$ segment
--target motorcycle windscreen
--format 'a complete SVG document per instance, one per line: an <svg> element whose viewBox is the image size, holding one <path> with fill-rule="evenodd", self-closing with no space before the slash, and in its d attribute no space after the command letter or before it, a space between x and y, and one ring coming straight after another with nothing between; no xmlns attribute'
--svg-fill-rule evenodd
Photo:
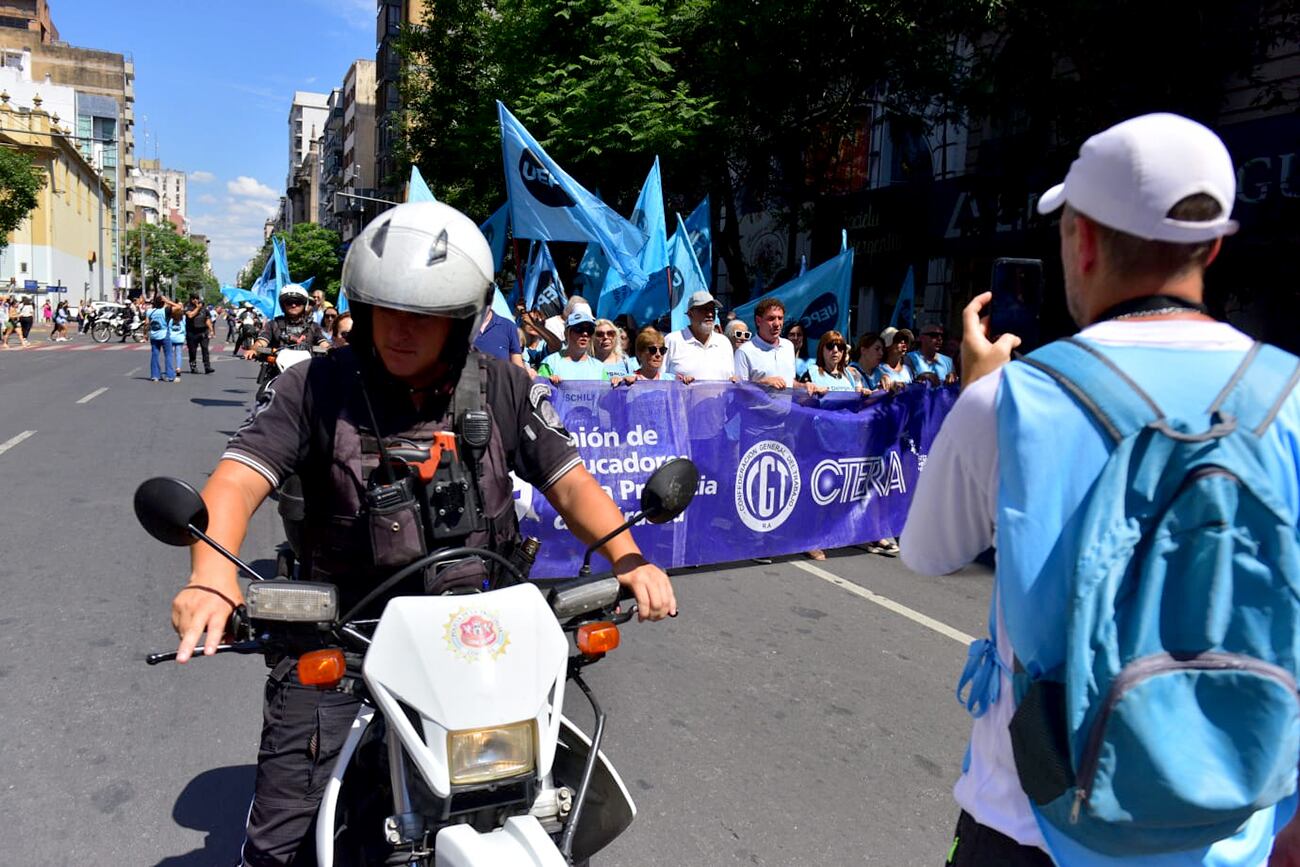
<svg viewBox="0 0 1300 867"><path fill-rule="evenodd" d="M572 852L576 862L588 858L605 847L629 827L635 816L636 808L622 782L602 753L595 766L574 839ZM591 748L588 739L574 728L567 719L562 719L552 773L557 785L567 785L576 792Z"/></svg>

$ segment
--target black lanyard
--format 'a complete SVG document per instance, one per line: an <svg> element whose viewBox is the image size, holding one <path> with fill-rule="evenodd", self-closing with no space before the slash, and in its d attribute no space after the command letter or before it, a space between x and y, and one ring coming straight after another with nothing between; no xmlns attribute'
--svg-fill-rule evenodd
<svg viewBox="0 0 1300 867"><path fill-rule="evenodd" d="M1135 317L1145 313L1166 312L1191 312L1207 314L1208 310L1204 304L1192 302L1180 297L1158 294L1125 300L1109 308L1093 320L1093 324L1120 318Z"/></svg>

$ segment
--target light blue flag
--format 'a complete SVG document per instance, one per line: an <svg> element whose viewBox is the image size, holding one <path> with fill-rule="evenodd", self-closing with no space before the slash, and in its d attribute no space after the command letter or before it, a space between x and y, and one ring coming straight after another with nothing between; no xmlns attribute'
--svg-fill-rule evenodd
<svg viewBox="0 0 1300 867"><path fill-rule="evenodd" d="M274 287L275 279L276 262L275 249L276 239L272 237L273 249L272 253L268 258L261 274L253 284L250 290L240 290L249 291L254 295L261 297L271 291L270 287Z"/></svg>
<svg viewBox="0 0 1300 867"><path fill-rule="evenodd" d="M797 276L802 277L807 273L807 255L801 255L800 266L799 271Z"/></svg>
<svg viewBox="0 0 1300 867"><path fill-rule="evenodd" d="M788 325L799 321L804 327L807 342L810 346L825 332L832 329L847 335L849 320L849 305L854 257L852 249L844 249L837 256L783 285L767 293L764 297L775 297L782 300L786 309L785 321ZM758 299L734 309L738 317L753 327Z"/></svg>
<svg viewBox="0 0 1300 867"><path fill-rule="evenodd" d="M686 217L685 221L696 256L702 270L710 279L713 272L713 263L711 239L711 209L710 200L707 195L700 204Z"/></svg>
<svg viewBox="0 0 1300 867"><path fill-rule="evenodd" d="M687 314L689 297L697 291L709 291L709 284L696 254L689 231L682 217L677 214L677 229L669 243L669 257L672 273L675 302L672 312L671 324L672 330L680 330L690 325Z"/></svg>
<svg viewBox="0 0 1300 867"><path fill-rule="evenodd" d="M340 315L349 311L348 301L345 293L340 289L338 300L338 303L336 308Z"/></svg>
<svg viewBox="0 0 1300 867"><path fill-rule="evenodd" d="M275 296L278 300L279 289L291 281L290 271L287 261L287 249L285 241L280 236L273 236L273 257L275 261Z"/></svg>
<svg viewBox="0 0 1300 867"><path fill-rule="evenodd" d="M537 243L531 256L525 277L523 289L525 310L537 310L547 317L560 314L567 300L563 287L546 243L542 241Z"/></svg>
<svg viewBox="0 0 1300 867"><path fill-rule="evenodd" d="M305 290L309 290L315 278L313 276L304 281L299 285Z"/></svg>
<svg viewBox="0 0 1300 867"><path fill-rule="evenodd" d="M509 207L507 203L499 208L483 223L479 227L492 251L494 266L494 272L499 272L502 268L508 236Z"/></svg>
<svg viewBox="0 0 1300 867"><path fill-rule="evenodd" d="M437 202L436 198L420 173L419 168L413 165L407 192L407 202Z"/></svg>
<svg viewBox="0 0 1300 867"><path fill-rule="evenodd" d="M913 268L909 267L897 301L894 307L890 322L890 327L913 329L914 315L915 292Z"/></svg>
<svg viewBox="0 0 1300 867"><path fill-rule="evenodd" d="M657 155L643 185L631 217L632 223L646 235L646 241L639 254L639 261L644 272L649 275L668 266L668 246L666 230L666 217L663 198L662 181L659 159Z"/></svg>
<svg viewBox="0 0 1300 867"><path fill-rule="evenodd" d="M628 280L614 268L608 270L596 306L599 316L611 319L621 314L631 315L639 324L651 322L670 310L676 298L670 291L668 270L669 259L660 165L657 156L644 183L632 214L632 223L647 233L647 239L637 256L641 268L649 279L643 284Z"/></svg>
<svg viewBox="0 0 1300 867"><path fill-rule="evenodd" d="M544 240L587 241L598 243L614 268L622 274L626 283L642 286L647 278L636 257L647 240L645 234L598 199L575 181L548 157L540 145L502 103L498 102L506 183L512 223L516 237Z"/></svg>
<svg viewBox="0 0 1300 867"><path fill-rule="evenodd" d="M609 269L608 261L599 245L594 243L588 243L584 255L578 266L577 272L581 279L581 290L577 293L590 300L596 298L603 289Z"/></svg>

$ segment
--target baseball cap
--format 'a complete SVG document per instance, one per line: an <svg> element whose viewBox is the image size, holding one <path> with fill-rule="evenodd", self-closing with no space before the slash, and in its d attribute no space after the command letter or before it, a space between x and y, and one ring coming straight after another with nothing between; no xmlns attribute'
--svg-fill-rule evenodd
<svg viewBox="0 0 1300 867"><path fill-rule="evenodd" d="M566 328L571 328L583 324L590 324L594 325L595 321L590 312L586 309L580 307L570 314L566 321Z"/></svg>
<svg viewBox="0 0 1300 867"><path fill-rule="evenodd" d="M701 290L693 293L688 300L688 309L704 306L719 306L715 298L707 290Z"/></svg>
<svg viewBox="0 0 1300 867"><path fill-rule="evenodd" d="M1107 227L1144 239L1184 244L1199 243L1235 233L1239 225L1229 218L1237 189L1234 167L1225 145L1214 132L1193 120L1171 113L1154 113L1126 120L1085 140L1064 181L1043 193L1036 207L1041 215L1053 212L1067 202L1076 210ZM1167 214L1180 200L1195 194L1207 194L1221 206L1221 214L1210 221L1171 220Z"/></svg>
<svg viewBox="0 0 1300 867"><path fill-rule="evenodd" d="M909 344L915 343L915 337L910 329L904 328L899 328L891 326L884 329L880 334L881 339L886 347L891 347L899 337L906 339Z"/></svg>

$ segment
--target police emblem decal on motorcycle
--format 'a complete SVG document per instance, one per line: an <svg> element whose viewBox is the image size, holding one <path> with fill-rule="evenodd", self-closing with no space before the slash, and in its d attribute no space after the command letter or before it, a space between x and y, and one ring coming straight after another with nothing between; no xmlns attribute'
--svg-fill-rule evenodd
<svg viewBox="0 0 1300 867"><path fill-rule="evenodd" d="M496 614L474 609L461 608L450 617L444 629L444 633L448 648L452 653L468 662L473 662L486 657L495 660L503 656L510 642L509 634L501 625L499 618Z"/></svg>

